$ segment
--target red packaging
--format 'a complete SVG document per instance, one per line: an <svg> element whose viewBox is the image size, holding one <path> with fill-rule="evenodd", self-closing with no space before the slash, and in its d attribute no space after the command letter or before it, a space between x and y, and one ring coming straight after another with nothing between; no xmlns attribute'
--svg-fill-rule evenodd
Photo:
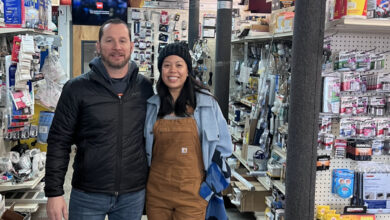
<svg viewBox="0 0 390 220"><path fill-rule="evenodd" d="M347 15L348 4L348 0L336 0L335 4L334 15L334 19L339 19L346 15Z"/></svg>
<svg viewBox="0 0 390 220"><path fill-rule="evenodd" d="M15 62L18 62L19 61L18 58L19 53L21 44L21 40L18 36L14 36L13 43L12 53L11 60Z"/></svg>

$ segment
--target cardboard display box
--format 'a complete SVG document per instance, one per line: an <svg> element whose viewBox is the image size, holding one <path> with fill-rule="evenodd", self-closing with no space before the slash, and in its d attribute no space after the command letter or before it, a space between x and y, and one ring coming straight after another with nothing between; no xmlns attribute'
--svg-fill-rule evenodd
<svg viewBox="0 0 390 220"><path fill-rule="evenodd" d="M251 31L256 32L269 32L269 27L268 25L256 24L252 24L250 28Z"/></svg>
<svg viewBox="0 0 390 220"><path fill-rule="evenodd" d="M255 186L255 191L250 191L245 185L238 181L232 181L231 183L232 191L231 189L232 194L231 199L235 201L239 201L240 204L238 208L240 212L253 212L257 211L262 212L266 209L265 198L266 197L271 195L271 191L267 191L258 181L253 181L253 180L248 182ZM247 179L250 180L250 178Z"/></svg>
<svg viewBox="0 0 390 220"><path fill-rule="evenodd" d="M244 131L244 135L245 141L244 139L244 144L251 144L253 141L254 136L256 127L257 125L258 120L256 119L252 119L246 118L245 123Z"/></svg>
<svg viewBox="0 0 390 220"><path fill-rule="evenodd" d="M271 15L270 24L270 32L273 33L282 33L294 31L293 30L295 10L295 7L288 7L290 8L285 8L273 11Z"/></svg>

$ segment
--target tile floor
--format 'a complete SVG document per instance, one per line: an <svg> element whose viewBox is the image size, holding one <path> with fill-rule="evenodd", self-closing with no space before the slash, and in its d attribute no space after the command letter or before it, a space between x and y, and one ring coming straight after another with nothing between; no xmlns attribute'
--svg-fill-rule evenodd
<svg viewBox="0 0 390 220"><path fill-rule="evenodd" d="M254 213L241 213L234 207L227 207L227 212L229 219L230 220L256 220L256 219L253 214ZM71 156L67 174L65 180L64 189L65 193L64 197L68 204L68 202L70 197L71 185L71 180L73 172L72 164L73 164L74 157L74 153L72 153ZM32 220L48 220L46 213L45 206L46 205L42 205L38 211L32 215ZM143 216L141 220L147 220L147 216Z"/></svg>

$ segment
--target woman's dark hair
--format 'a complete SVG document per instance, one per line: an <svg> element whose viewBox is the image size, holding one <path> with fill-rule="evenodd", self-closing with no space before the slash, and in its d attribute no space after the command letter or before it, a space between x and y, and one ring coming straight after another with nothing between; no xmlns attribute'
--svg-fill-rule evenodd
<svg viewBox="0 0 390 220"><path fill-rule="evenodd" d="M180 93L180 94L175 103L171 94L170 93L168 88L163 81L161 77L162 73L160 73L160 76L156 86L158 95L159 95L161 101L160 108L158 115L158 117L163 117L174 112L176 116L182 117L191 116L187 111L187 106L191 106L194 110L196 107L196 92L197 92L212 96L212 95L204 90L210 91L209 89L201 85L199 81L198 81L189 73L187 78Z"/></svg>

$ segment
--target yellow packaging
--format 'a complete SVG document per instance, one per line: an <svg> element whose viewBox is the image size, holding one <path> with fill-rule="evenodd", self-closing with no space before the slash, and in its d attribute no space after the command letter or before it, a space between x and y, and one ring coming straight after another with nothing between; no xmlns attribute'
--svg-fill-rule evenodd
<svg viewBox="0 0 390 220"><path fill-rule="evenodd" d="M367 0L350 0L346 1L348 2L347 12L347 16L362 16L366 17L367 15Z"/></svg>
<svg viewBox="0 0 390 220"><path fill-rule="evenodd" d="M325 216L325 220L341 220L340 214L326 214Z"/></svg>
<svg viewBox="0 0 390 220"><path fill-rule="evenodd" d="M325 215L326 211L330 210L330 206L328 205L318 205L317 208L317 212L316 217L318 220L322 220L323 216Z"/></svg>

